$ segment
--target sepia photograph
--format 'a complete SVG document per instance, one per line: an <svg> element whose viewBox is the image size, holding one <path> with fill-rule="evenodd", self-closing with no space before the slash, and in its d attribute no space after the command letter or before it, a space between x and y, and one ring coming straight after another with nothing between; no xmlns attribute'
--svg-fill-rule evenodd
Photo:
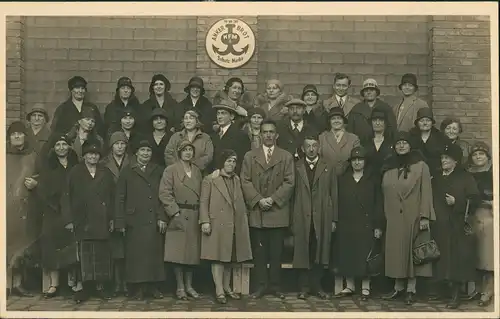
<svg viewBox="0 0 500 319"><path fill-rule="evenodd" d="M180 316L245 317L344 316L348 311L365 318L395 316L493 318L499 315L497 275L499 254L498 157L498 4L425 3L225 3L202 1L195 3L94 3L1 4L5 29L4 115L5 135L5 202L0 251L6 255L1 267L1 316L7 318Z"/></svg>

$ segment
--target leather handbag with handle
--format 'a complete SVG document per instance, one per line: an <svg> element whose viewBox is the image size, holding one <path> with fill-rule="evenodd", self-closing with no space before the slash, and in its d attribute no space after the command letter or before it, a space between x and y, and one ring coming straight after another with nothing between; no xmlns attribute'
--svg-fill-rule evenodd
<svg viewBox="0 0 500 319"><path fill-rule="evenodd" d="M436 242L431 236L430 227L426 230L423 230L418 232L414 240L412 253L413 255L413 263L416 265L421 265L435 261L439 259L441 254Z"/></svg>

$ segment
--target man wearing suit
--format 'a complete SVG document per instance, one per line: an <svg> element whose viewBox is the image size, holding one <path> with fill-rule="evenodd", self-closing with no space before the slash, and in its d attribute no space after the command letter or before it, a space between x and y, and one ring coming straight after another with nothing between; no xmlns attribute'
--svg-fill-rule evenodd
<svg viewBox="0 0 500 319"><path fill-rule="evenodd" d="M278 124L277 132L278 132L277 146L287 151L293 155L295 160L298 160L304 157L304 153L302 150L302 146L305 136L312 133L313 129L308 122L304 121L304 115L306 104L305 102L299 99L293 99L285 104L288 109L288 116Z"/></svg>
<svg viewBox="0 0 500 319"><path fill-rule="evenodd" d="M213 108L216 109L216 118L219 129L218 131L211 134L211 138L213 143L215 155L220 154L221 151L225 149L233 149L237 154L237 160L236 173L239 174L241 170L241 164L245 155L251 148L251 143L248 135L241 130L234 122L235 116L237 115L236 104L223 100L218 103L213 105ZM212 164L211 169L213 171L215 167L222 167L216 163L219 156L214 156L215 160Z"/></svg>
<svg viewBox="0 0 500 319"><path fill-rule="evenodd" d="M322 290L321 283L324 267L329 265L332 233L336 228L338 213L337 196L337 178L334 168L319 156L319 140L317 136L312 135L305 137L302 148L306 156L296 163L296 180L293 201L293 208L290 228L294 236L293 267L299 269L299 281L300 291L298 295L298 299L306 299L310 292L322 299L327 299L327 294Z"/></svg>
<svg viewBox="0 0 500 319"><path fill-rule="evenodd" d="M271 120L264 120L261 125L262 147L249 151L244 157L241 175L242 188L245 201L249 210L249 224L252 234L252 241L255 269L259 287L251 296L255 299L262 298L267 292L272 293L280 299L284 299L284 295L280 290L280 277L283 247L285 235L290 224L290 207L295 181L294 159L290 153L275 145L278 137L276 123ZM267 270L267 264L270 264L269 276Z"/></svg>
<svg viewBox="0 0 500 319"><path fill-rule="evenodd" d="M429 107L427 103L422 99L418 98L416 94L418 90L417 78L415 74L404 74L401 80L401 84L397 87L403 92L403 99L395 109L394 112L396 116L397 122L397 131L408 131L414 127L414 123L417 117L417 113L419 109L425 108Z"/></svg>
<svg viewBox="0 0 500 319"><path fill-rule="evenodd" d="M332 108L336 107L340 107L344 112L345 116L348 117L353 107L361 101L353 96L348 95L348 92L351 86L351 79L346 74L338 73L334 76L334 81L333 90L334 92L332 97L324 101L323 105L326 112L329 112Z"/></svg>

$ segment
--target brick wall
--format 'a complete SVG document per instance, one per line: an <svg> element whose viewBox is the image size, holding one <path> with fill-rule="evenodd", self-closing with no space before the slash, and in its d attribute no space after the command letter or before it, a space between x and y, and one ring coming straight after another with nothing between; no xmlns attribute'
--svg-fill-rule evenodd
<svg viewBox="0 0 500 319"><path fill-rule="evenodd" d="M128 17L27 17L26 32L26 100L28 104L39 102L46 102L50 112L62 101L68 97L67 80L72 76L78 74L87 79L89 96L103 111L106 104L110 102L114 95L118 78L122 76L129 76L133 82L140 100L145 100L148 96L148 88L153 74L161 72L171 81L174 98L179 99L183 96L182 89L196 70L196 17Z"/></svg>
<svg viewBox="0 0 500 319"><path fill-rule="evenodd" d="M11 16L6 19L7 28L6 51L6 83L7 107L6 111L7 125L20 118L24 117L23 111L24 111L23 107L25 103L25 59L24 54L25 18Z"/></svg>
<svg viewBox="0 0 500 319"><path fill-rule="evenodd" d="M359 96L359 92L364 79L372 77L377 81L381 89L381 98L393 105L399 98L398 85L404 73L411 72L418 75L421 97L427 99L428 65L428 16L422 16L269 16L259 17L259 45L260 49L259 70L259 90L264 91L265 79L274 78L281 79L290 93L300 95L305 84L316 84L323 97L331 96L332 92L333 74L337 72L348 73L352 79L351 93Z"/></svg>
<svg viewBox="0 0 500 319"><path fill-rule="evenodd" d="M191 76L198 75L205 79L208 97L220 89L230 76L241 76L250 92L264 91L265 80L272 78L281 79L289 93L300 95L303 86L309 83L316 84L323 97L331 95L334 72L348 73L353 81L352 94L358 95L363 79L374 77L381 87L382 98L392 105L400 98L397 87L403 73L412 72L418 75L421 97L429 101L435 112L439 123L445 114L455 114L465 122L465 139L479 138L491 141L489 24L488 17L408 16L277 16L239 17L251 26L257 38L257 49L252 60L241 69L227 70L218 67L208 59L204 44L207 29L220 17L208 16L188 17L9 17L7 25L7 65L8 115L9 121L20 117L26 104L46 102L50 112L68 96L67 79L78 73L89 81L89 96L102 109L112 99L118 78L125 75L132 78L141 101L146 100L149 81L155 72L165 73L172 83L171 93L179 100L185 96L183 89Z"/></svg>
<svg viewBox="0 0 500 319"><path fill-rule="evenodd" d="M481 139L491 142L492 138L491 121L491 98L490 25L488 16L433 16L431 24L430 43L432 90L431 98L434 112L439 123L443 118L452 114L460 118L464 123L464 139Z"/></svg>

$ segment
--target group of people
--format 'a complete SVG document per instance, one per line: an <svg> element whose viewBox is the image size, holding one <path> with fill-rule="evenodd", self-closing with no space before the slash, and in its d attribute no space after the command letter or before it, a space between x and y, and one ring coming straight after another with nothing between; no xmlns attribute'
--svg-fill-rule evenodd
<svg viewBox="0 0 500 319"><path fill-rule="evenodd" d="M399 85L402 101L393 107L382 101L376 80L365 79L360 94L362 101L350 95L351 81L346 74L335 74L332 97L322 101L315 85L306 85L299 99L287 94L281 81L269 80L265 92L251 99L241 79L232 77L211 101L206 97L203 80L194 76L185 88L186 98L179 103L170 96L170 81L159 73L151 79L149 100L139 103L131 79L119 78L115 96L101 117L99 109L86 99L87 81L77 75L68 81L70 97L55 110L52 122L43 104L36 103L26 114L26 123L17 120L7 130L7 240L8 284L11 294L30 295L23 287L23 264L35 243L40 243L43 269L50 282L45 294L48 299L58 294L60 270L67 270L75 301L82 302L94 291L102 298L111 298L111 292L130 294L136 298L162 298L161 285L165 280L164 262L174 265L177 299L201 298L193 286L193 272L202 260L210 261L217 303L227 303L227 298L240 299L241 295L231 287L232 264L253 261L257 288L251 295L255 299L270 293L284 299L280 273L285 240L293 235L293 267L299 270L300 300L312 295L329 298L321 286L325 268L335 273L335 297L351 296L360 288L363 301L371 297L370 277L380 273L395 280L394 288L384 299L405 298L407 305L414 302L417 276L429 278L430 298L447 298L449 308L459 307L462 283L475 283L480 305L487 305L493 297L493 179L490 147L481 141L471 145L459 138L463 128L459 120L450 116L438 128L429 105L417 96L418 86L415 74L404 74ZM418 264L412 254L417 241L435 240L442 256L435 261ZM367 265L367 259L375 254L377 246L383 253L385 264L376 274Z"/></svg>

